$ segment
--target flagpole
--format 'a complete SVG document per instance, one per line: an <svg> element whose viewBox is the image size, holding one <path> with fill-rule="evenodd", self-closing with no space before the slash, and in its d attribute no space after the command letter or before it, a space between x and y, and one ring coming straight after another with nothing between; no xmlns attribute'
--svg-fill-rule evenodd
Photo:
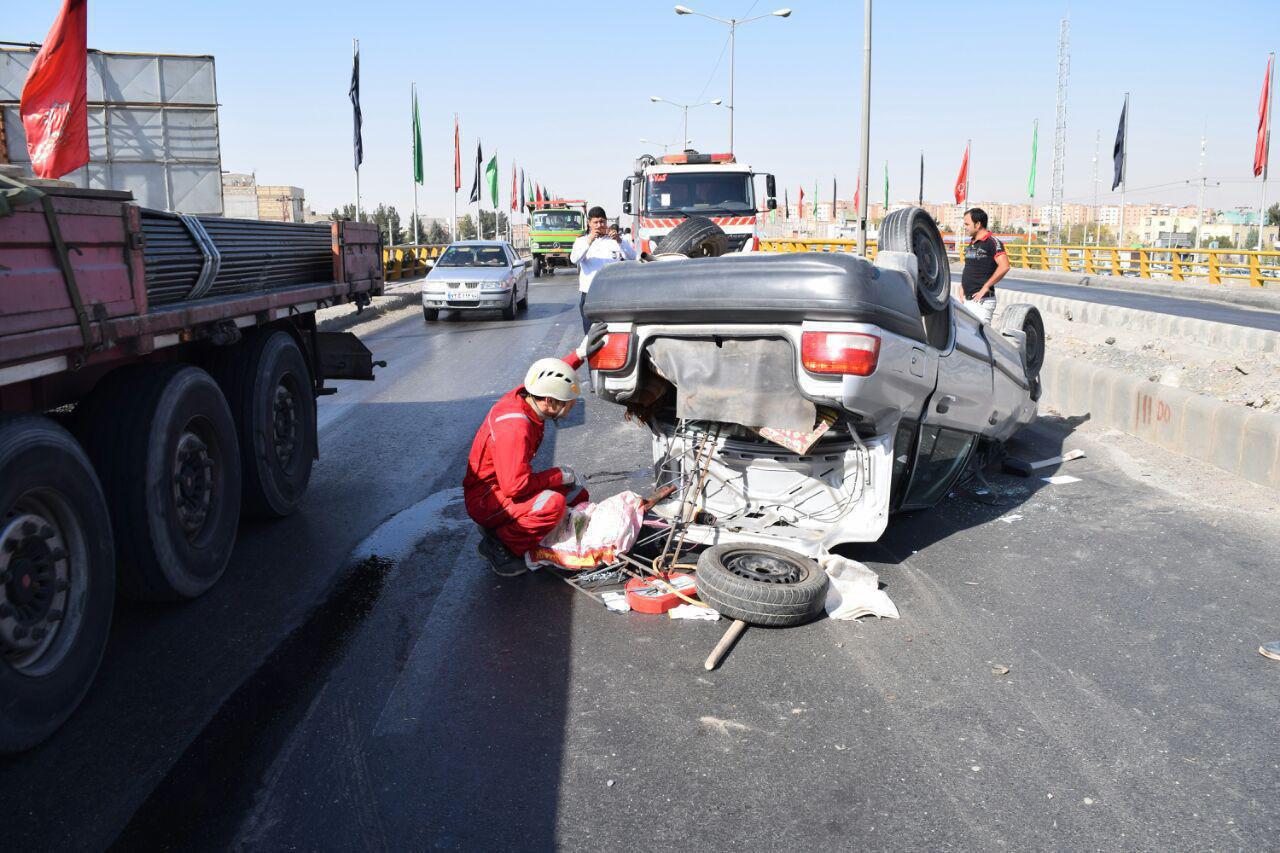
<svg viewBox="0 0 1280 853"><path fill-rule="evenodd" d="M1095 222L1095 236L1094 245L1096 249L1100 244L1100 218L1098 204L1098 165L1100 153L1100 129L1097 129L1095 137L1095 152L1093 160L1093 214ZM1203 206L1203 200L1201 200L1201 206Z"/></svg>
<svg viewBox="0 0 1280 853"><path fill-rule="evenodd" d="M870 100L871 88L872 28L872 0L864 0L864 24L863 79L861 113L859 198L857 238L857 254L866 258L867 252L869 193Z"/></svg>
<svg viewBox="0 0 1280 853"><path fill-rule="evenodd" d="M413 153L413 166L414 170L413 181L413 243L416 245L420 243L419 230L417 183L417 135L416 82L411 82L411 112L414 122L414 126L411 130L411 149Z"/></svg>
<svg viewBox="0 0 1280 853"><path fill-rule="evenodd" d="M452 183L454 187L452 203L451 242L457 242L458 238L457 203L457 197L460 181L460 140L458 134L458 115L455 111L454 158L454 170Z"/></svg>
<svg viewBox="0 0 1280 853"><path fill-rule="evenodd" d="M1269 164L1269 147L1274 87L1274 52L1269 54L1268 67L1267 90L1268 95L1267 104L1266 123L1263 133L1263 166L1261 178L1261 191L1258 241L1257 250L1262 251L1264 244L1263 235L1266 225L1266 186L1268 178Z"/></svg>
<svg viewBox="0 0 1280 853"><path fill-rule="evenodd" d="M361 202L360 185L359 162L357 162L354 169L355 175L355 196L356 222L360 221L361 215ZM353 38L353 61L358 61L358 39Z"/></svg>
<svg viewBox="0 0 1280 853"><path fill-rule="evenodd" d="M1034 183L1036 174L1038 139L1038 118L1033 121L1033 151L1031 169L1031 179L1029 183L1029 213L1027 223L1027 255L1029 264L1030 249L1032 242L1032 224L1034 208Z"/></svg>
<svg viewBox="0 0 1280 853"><path fill-rule="evenodd" d="M1117 248L1123 248L1125 228L1125 200L1127 184L1128 129L1131 123L1131 117L1128 113L1129 101L1129 93L1126 91L1123 110L1124 122L1124 131L1122 140L1121 163L1121 181L1120 186L1121 192L1117 244Z"/></svg>

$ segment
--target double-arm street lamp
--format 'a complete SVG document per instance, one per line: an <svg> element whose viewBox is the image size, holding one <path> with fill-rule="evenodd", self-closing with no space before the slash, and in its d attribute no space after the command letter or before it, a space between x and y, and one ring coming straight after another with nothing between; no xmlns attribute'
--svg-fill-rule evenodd
<svg viewBox="0 0 1280 853"><path fill-rule="evenodd" d="M678 146L682 149L688 148L691 141L687 137L683 143L678 142L664 143L641 138L639 143L646 145L661 147L665 156L668 148Z"/></svg>
<svg viewBox="0 0 1280 853"><path fill-rule="evenodd" d="M732 155L734 148L734 56L736 30L739 26L768 17L788 18L791 14L791 10L787 8L778 9L771 13L763 14L748 19L724 19L698 12L682 5L678 5L673 8L677 15L696 15L728 26L730 34L730 88L728 109L730 113L729 140L729 150Z"/></svg>
<svg viewBox="0 0 1280 853"><path fill-rule="evenodd" d="M709 101L692 104L683 104L657 96L651 96L650 101L656 103L665 103L681 109L683 112L683 132L682 137L687 143L688 139L688 130L687 126L689 109L707 105L722 105L722 100L717 98Z"/></svg>

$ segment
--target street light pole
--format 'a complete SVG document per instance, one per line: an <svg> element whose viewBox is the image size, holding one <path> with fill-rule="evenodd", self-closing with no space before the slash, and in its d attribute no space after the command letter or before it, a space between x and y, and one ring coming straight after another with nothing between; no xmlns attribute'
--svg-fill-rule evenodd
<svg viewBox="0 0 1280 853"><path fill-rule="evenodd" d="M869 190L869 163L871 68L872 40L872 0L864 0L864 55L861 129L861 151L859 201L857 237L857 253L865 258L867 250L868 198Z"/></svg>
<svg viewBox="0 0 1280 853"><path fill-rule="evenodd" d="M736 31L737 26L752 22L767 17L775 17L786 18L791 15L791 9L787 8L778 9L771 13L759 15L752 18L742 19L724 19L698 12L682 5L678 5L673 8L677 15L696 15L729 26L730 64L730 88L728 109L730 113L729 134L729 154L734 154L734 125L735 113L734 94Z"/></svg>
<svg viewBox="0 0 1280 853"><path fill-rule="evenodd" d="M666 103L681 109L683 114L683 130L682 139L685 141L681 148L687 148L689 140L687 126L689 109L707 105L722 105L721 99L717 98L709 101L690 104L686 104L673 101L657 96L650 96L650 101L654 103Z"/></svg>

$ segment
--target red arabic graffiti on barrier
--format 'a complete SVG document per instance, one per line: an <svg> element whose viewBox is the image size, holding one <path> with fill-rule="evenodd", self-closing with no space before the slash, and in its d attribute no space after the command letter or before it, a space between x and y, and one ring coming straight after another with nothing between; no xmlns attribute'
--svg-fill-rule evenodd
<svg viewBox="0 0 1280 853"><path fill-rule="evenodd" d="M1148 394L1141 394L1138 400L1137 407L1137 420L1139 425L1149 425L1154 422L1161 424L1172 422L1172 411L1169 405L1163 401L1159 400Z"/></svg>

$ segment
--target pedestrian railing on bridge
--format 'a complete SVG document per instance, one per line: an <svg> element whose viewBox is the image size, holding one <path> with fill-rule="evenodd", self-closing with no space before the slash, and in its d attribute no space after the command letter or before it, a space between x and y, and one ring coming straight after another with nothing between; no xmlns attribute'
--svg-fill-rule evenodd
<svg viewBox="0 0 1280 853"><path fill-rule="evenodd" d="M1130 248L1090 246L1005 244L1011 265L1022 268L1093 275L1106 275L1180 281L1202 280L1214 285L1243 280L1253 287L1269 286L1280 287L1280 252L1230 249Z"/></svg>
<svg viewBox="0 0 1280 853"><path fill-rule="evenodd" d="M383 252L384 274L386 282L406 280L425 276L430 270L434 262L447 248L447 244L414 244L391 247L384 247Z"/></svg>
<svg viewBox="0 0 1280 853"><path fill-rule="evenodd" d="M1237 281L1246 282L1251 286L1280 287L1280 251L1216 249L1129 248L1063 245L1025 245L1005 242L1011 266L1019 268L1090 275L1108 275L1146 279L1166 279L1178 281L1204 281L1214 285ZM761 250L771 252L856 252L856 241L844 239L780 238L761 240ZM873 260L876 253L876 243L869 240L867 255Z"/></svg>

